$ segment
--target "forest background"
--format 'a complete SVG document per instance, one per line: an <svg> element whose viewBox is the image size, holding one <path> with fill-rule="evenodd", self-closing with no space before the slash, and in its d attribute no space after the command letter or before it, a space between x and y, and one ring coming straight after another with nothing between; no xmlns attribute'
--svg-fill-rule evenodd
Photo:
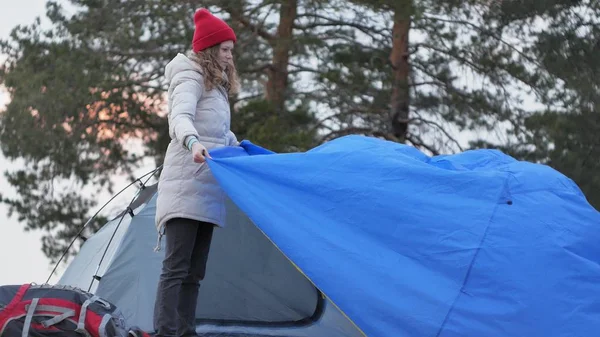
<svg viewBox="0 0 600 337"><path fill-rule="evenodd" d="M194 28L192 18L195 10L204 6L229 23L239 36L234 57L242 80L242 92L231 99L233 131L241 138L278 152L303 151L338 137L356 133L411 145L431 155L454 153L477 148L496 148L519 159L550 165L575 181L593 206L600 209L600 36L600 2L588 0L504 0L434 0L217 0L195 1L163 0L75 0L46 2L46 17L13 28L9 37L0 41L0 54L4 56L0 71L0 84L9 98L0 111L0 149L6 161L1 167L12 192L2 190L0 201L25 230L41 232L42 252L54 263L74 239L69 256L102 224L108 214L102 214L79 235L82 226L111 193L143 171L161 165L169 139L166 111L164 67L174 56L189 51Z"/></svg>

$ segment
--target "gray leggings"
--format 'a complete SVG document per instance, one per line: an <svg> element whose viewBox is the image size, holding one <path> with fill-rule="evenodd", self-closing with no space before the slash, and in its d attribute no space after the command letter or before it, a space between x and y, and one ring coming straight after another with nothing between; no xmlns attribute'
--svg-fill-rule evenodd
<svg viewBox="0 0 600 337"><path fill-rule="evenodd" d="M154 328L157 333L155 337L188 336L196 336L195 329L195 313L200 281L204 279L206 267L214 226L213 224L189 219L177 218L168 221L165 225L165 240L166 246L162 269L158 286L154 311Z"/></svg>

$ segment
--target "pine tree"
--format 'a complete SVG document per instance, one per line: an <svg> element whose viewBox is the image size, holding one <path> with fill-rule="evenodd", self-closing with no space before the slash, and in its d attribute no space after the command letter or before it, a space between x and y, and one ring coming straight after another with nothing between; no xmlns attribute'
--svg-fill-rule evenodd
<svg viewBox="0 0 600 337"><path fill-rule="evenodd" d="M179 0L70 0L76 11L72 17L54 1L47 3L51 29L43 30L38 21L27 27L17 27L9 39L0 43L2 53L9 57L0 70L0 81L9 91L12 100L0 115L0 147L7 158L24 160L24 169L6 175L20 197L2 199L28 228L47 231L43 251L53 260L65 249L97 204L96 194L85 197L80 191L90 189L97 193L113 189L111 178L117 174L130 174L144 158L151 157L160 166L169 139L164 96L167 86L163 68L176 54L189 51L194 30L192 19L195 10L204 6L227 21L238 34L234 58L242 80L243 92L231 99L233 131L240 137L279 152L305 150L327 140L349 134L362 134L414 145L432 154L453 152L471 147L498 147L520 158L548 163L574 178L593 202L600 183L592 173L598 163L590 159L597 155L598 99L598 5L590 1L554 0L546 3L517 1L393 0L208 0L197 4ZM522 102L527 94L544 105L534 111ZM540 18L550 29L535 30ZM96 221L83 236L95 231L102 221Z"/></svg>
<svg viewBox="0 0 600 337"><path fill-rule="evenodd" d="M45 31L38 20L29 26L15 28L9 40L1 42L2 52L9 57L0 70L0 81L9 91L12 100L0 115L0 141L4 155L10 159L23 159L26 167L15 172L7 172L8 181L17 190L18 198L3 198L2 202L26 224L26 229L39 229L49 232L44 241L43 252L55 260L69 244L95 207L99 206L95 198L102 191L114 192L111 178L117 174L130 174L141 162L142 157L154 157L157 165L161 164L169 139L164 96L167 86L163 75L166 64L178 53L190 50L194 27L192 20L197 4L180 1L73 1L76 11L71 17L56 1L47 2L47 14L53 28ZM244 92L231 101L234 108L234 130L240 138L247 138L272 149L282 151L308 148L312 143L311 130L305 131L312 120L304 105L293 107L288 104L287 73L279 74L277 70L286 69L286 45L281 46L278 37L286 31L260 36L261 32L256 30L262 13L244 1L232 2L218 2L219 6L206 5L216 14L226 19L237 29L241 42L236 49L238 67L244 82ZM103 219L98 219L84 234L95 231ZM91 188L95 194L86 197L80 192Z"/></svg>
<svg viewBox="0 0 600 337"><path fill-rule="evenodd" d="M591 204L600 210L600 177L597 173L600 169L600 163L595 159L600 157L600 62L597 56L600 52L600 2L587 0L581 1L554 0L546 3L523 3L516 1L507 2L489 15L518 31L522 38L533 41L528 50L549 75L546 85L541 88L540 100L543 106L525 118L524 130L519 134L521 143L503 149L519 158L547 164L558 170L574 180L580 187ZM534 22L541 23L534 29L525 29Z"/></svg>

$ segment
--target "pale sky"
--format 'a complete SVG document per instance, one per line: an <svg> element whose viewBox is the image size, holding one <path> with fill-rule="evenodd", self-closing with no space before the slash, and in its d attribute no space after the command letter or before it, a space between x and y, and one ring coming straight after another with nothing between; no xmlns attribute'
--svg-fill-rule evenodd
<svg viewBox="0 0 600 337"><path fill-rule="evenodd" d="M0 226L1 230L0 241L0 285L29 283L31 282L44 283L52 269L48 260L41 251L41 239L42 233L36 232L24 232L24 226L17 221L16 217L7 218L7 207L0 205ZM13 27L20 24L31 24L37 16L44 16L46 0L20 0L9 3L3 2L0 14L0 38L4 39L8 37ZM0 190L4 195L14 196L14 192L2 174L0 178ZM6 161L0 151L0 172L16 167L17 165ZM0 92L0 106L4 106L7 102L8 97L5 92Z"/></svg>

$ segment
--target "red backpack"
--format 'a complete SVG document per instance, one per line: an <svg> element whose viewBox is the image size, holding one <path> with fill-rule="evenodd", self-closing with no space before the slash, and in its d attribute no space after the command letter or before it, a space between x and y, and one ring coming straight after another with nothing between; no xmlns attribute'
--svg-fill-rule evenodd
<svg viewBox="0 0 600 337"><path fill-rule="evenodd" d="M0 286L0 337L48 337L52 336L71 337L149 337L149 335L139 329L126 327L125 320L119 309L109 302L82 290L66 286L41 285L25 284L25 285Z"/></svg>

